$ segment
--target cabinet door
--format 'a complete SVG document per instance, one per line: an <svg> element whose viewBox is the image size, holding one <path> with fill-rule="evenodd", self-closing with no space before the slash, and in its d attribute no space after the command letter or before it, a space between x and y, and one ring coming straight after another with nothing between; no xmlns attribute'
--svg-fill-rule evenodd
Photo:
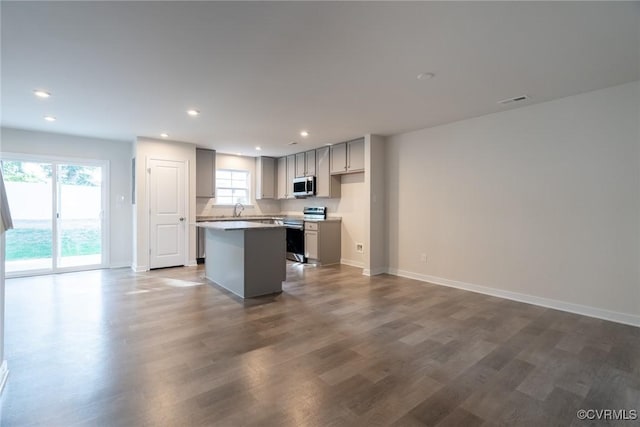
<svg viewBox="0 0 640 427"><path fill-rule="evenodd" d="M286 199L288 193L287 178L286 157L278 158L277 165L277 199Z"/></svg>
<svg viewBox="0 0 640 427"><path fill-rule="evenodd" d="M341 197L341 181L339 176L330 174L330 147L324 147L316 150L316 197L337 198Z"/></svg>
<svg viewBox="0 0 640 427"><path fill-rule="evenodd" d="M341 143L330 146L330 174L338 174L345 173L347 169L346 166L346 159L347 155L346 150L346 143Z"/></svg>
<svg viewBox="0 0 640 427"><path fill-rule="evenodd" d="M312 150L305 152L305 176L315 176L316 174L316 150Z"/></svg>
<svg viewBox="0 0 640 427"><path fill-rule="evenodd" d="M293 189L293 181L295 177L296 157L295 155L290 155L286 157L287 177L287 198L294 198L292 193Z"/></svg>
<svg viewBox="0 0 640 427"><path fill-rule="evenodd" d="M215 197L215 150L196 149L196 197L211 198Z"/></svg>
<svg viewBox="0 0 640 427"><path fill-rule="evenodd" d="M256 200L267 199L273 199L275 196L275 159L268 157L258 157L256 160Z"/></svg>
<svg viewBox="0 0 640 427"><path fill-rule="evenodd" d="M329 147L324 147L316 150L317 165L316 172L316 197L330 197L330 189L329 187L330 183L329 154Z"/></svg>
<svg viewBox="0 0 640 427"><path fill-rule="evenodd" d="M305 231L305 257L314 259L318 258L318 231Z"/></svg>
<svg viewBox="0 0 640 427"><path fill-rule="evenodd" d="M306 176L305 152L295 154L295 177L297 178Z"/></svg>
<svg viewBox="0 0 640 427"><path fill-rule="evenodd" d="M347 142L347 172L356 172L364 170L364 139L360 139L356 140Z"/></svg>

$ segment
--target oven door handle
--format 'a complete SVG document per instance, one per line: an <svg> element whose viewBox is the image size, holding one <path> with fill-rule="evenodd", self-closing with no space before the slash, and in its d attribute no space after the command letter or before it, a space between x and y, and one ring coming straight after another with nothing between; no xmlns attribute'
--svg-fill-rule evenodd
<svg viewBox="0 0 640 427"><path fill-rule="evenodd" d="M304 230L304 226L297 226L285 225L286 228L298 230Z"/></svg>

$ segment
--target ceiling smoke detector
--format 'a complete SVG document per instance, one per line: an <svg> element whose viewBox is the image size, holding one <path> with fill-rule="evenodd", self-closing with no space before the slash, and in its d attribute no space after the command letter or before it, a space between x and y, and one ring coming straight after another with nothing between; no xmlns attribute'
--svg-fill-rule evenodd
<svg viewBox="0 0 640 427"><path fill-rule="evenodd" d="M421 73L417 75L417 79L420 80L427 80L431 79L435 77L435 74L430 72L425 72L427 73Z"/></svg>
<svg viewBox="0 0 640 427"><path fill-rule="evenodd" d="M287 144L290 145L296 145L299 143L296 141L291 141Z"/></svg>
<svg viewBox="0 0 640 427"><path fill-rule="evenodd" d="M504 105L509 104L515 102L521 102L529 99L531 98L527 95L522 95L516 97L502 100L498 101L498 104Z"/></svg>

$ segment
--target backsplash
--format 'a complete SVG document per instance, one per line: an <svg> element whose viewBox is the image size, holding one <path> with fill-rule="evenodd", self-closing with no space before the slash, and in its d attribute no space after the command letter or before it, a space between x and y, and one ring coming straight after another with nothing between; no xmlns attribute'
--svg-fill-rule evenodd
<svg viewBox="0 0 640 427"><path fill-rule="evenodd" d="M198 198L196 201L196 216L232 216L234 207L232 206L215 206L215 199L210 199ZM259 215L280 214L280 201L276 200L258 200L252 205L246 205L242 215L245 216Z"/></svg>

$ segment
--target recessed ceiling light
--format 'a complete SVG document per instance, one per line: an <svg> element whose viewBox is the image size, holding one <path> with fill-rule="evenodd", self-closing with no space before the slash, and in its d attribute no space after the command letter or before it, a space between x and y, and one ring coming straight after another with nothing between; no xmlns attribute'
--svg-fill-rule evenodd
<svg viewBox="0 0 640 427"><path fill-rule="evenodd" d="M169 136L169 134L167 133L162 133L159 135L163 138L168 138Z"/></svg>
<svg viewBox="0 0 640 427"><path fill-rule="evenodd" d="M290 145L296 145L299 143L296 141L291 141L287 144Z"/></svg>
<svg viewBox="0 0 640 427"><path fill-rule="evenodd" d="M44 116L44 120L50 122L55 122L56 120L57 119L53 116Z"/></svg>
<svg viewBox="0 0 640 427"><path fill-rule="evenodd" d="M255 150L260 151L263 149L259 146L257 146L256 145Z"/></svg>
<svg viewBox="0 0 640 427"><path fill-rule="evenodd" d="M300 132L300 135L303 137L307 137L309 136L309 132L305 130L304 130Z"/></svg>
<svg viewBox="0 0 640 427"><path fill-rule="evenodd" d="M37 90L37 89L33 91L34 95L41 98L48 98L52 95L48 92L43 90Z"/></svg>
<svg viewBox="0 0 640 427"><path fill-rule="evenodd" d="M187 114L194 117L199 115L200 113L200 111L195 109L189 109L188 111L187 109Z"/></svg>
<svg viewBox="0 0 640 427"><path fill-rule="evenodd" d="M435 74L430 72L426 72L428 73L421 73L417 75L417 79L420 80L426 80L431 79L435 77Z"/></svg>

